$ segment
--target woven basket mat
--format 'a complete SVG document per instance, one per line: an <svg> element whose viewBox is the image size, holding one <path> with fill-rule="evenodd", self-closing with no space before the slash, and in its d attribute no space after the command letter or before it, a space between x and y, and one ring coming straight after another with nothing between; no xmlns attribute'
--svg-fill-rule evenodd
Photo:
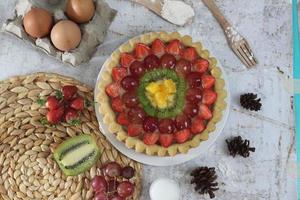
<svg viewBox="0 0 300 200"><path fill-rule="evenodd" d="M136 174L133 180L136 186L132 200L138 200L141 188L141 165L124 156L115 149L110 144L100 132L94 110L94 106L84 110L80 116L81 124L76 126L72 126L66 123L61 123L53 127L42 125L39 120L44 117L47 111L45 107L36 103L37 99L46 97L52 94L57 90L61 89L63 85L76 85L79 90L79 94L93 102L93 89L71 78L55 74L41 73L32 74L32 75L15 77L0 82L0 190L3 200L39 199L48 200L87 200L92 199L93 194L92 189L90 184L91 178L100 173L100 166L107 161L116 161L123 165L130 165L135 168ZM69 137L84 133L95 136L102 151L101 157L95 166L83 174L73 177L68 177L63 174L54 160L52 154L56 146Z"/></svg>

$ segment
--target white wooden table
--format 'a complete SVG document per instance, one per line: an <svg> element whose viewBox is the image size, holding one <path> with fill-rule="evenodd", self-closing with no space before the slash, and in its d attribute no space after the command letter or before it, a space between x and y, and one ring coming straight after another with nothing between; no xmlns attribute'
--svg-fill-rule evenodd
<svg viewBox="0 0 300 200"><path fill-rule="evenodd" d="M190 170L198 166L206 165L216 167L219 176L220 190L216 193L217 199L224 200L260 200L264 199L277 200L296 200L295 147L293 112L291 104L292 100L288 80L292 72L291 11L289 0L233 0L227 1L217 0L217 4L233 24L249 41L259 61L258 68L251 70L247 70L234 55L228 47L222 32L210 13L200 0L188 0L194 6L197 14L194 23L184 28L184 32L192 35L194 39L202 40L207 47L212 50L227 72L230 82L230 91L232 95L232 105L228 122L222 134L215 144L207 153L192 161L178 166L163 168L146 166L144 170L143 192L141 200L149 200L148 189L151 182L158 177L165 176L173 178L179 181L183 191L182 200L209 199L195 193L192 187L189 183L190 179L188 175ZM27 74L32 72L43 71L55 72L71 76L93 86L98 72L102 62L116 46L106 45L98 49L97 56L90 63L76 69L66 66L19 40L11 36L0 34L0 80L13 75ZM144 32L160 30L172 31L182 29L163 21L152 13L141 7L124 0L107 0L109 4L119 12L110 29L106 40L108 44L114 39L127 38ZM247 159L239 158L234 159L227 154L225 143L225 139L236 135L240 135L250 140L252 145L256 147L256 152ZM239 95L245 92L255 92L262 98L263 106L261 111L256 113L245 111L238 104ZM15 0L6 1L2 0L0 4L0 25L12 14Z"/></svg>

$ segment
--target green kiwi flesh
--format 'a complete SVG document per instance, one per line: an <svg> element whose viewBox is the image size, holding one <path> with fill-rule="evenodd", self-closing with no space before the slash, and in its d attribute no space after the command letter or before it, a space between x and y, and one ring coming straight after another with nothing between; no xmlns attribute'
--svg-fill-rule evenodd
<svg viewBox="0 0 300 200"><path fill-rule="evenodd" d="M82 135L76 136L69 139L60 144L54 151L54 158L65 175L70 176L75 176L80 174L88 170L96 163L100 156L100 151L94 138L89 135L84 134Z"/></svg>

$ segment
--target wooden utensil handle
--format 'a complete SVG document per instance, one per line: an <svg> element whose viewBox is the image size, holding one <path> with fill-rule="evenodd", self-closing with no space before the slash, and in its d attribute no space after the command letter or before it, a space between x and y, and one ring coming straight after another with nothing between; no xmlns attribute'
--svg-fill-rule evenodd
<svg viewBox="0 0 300 200"><path fill-rule="evenodd" d="M230 24L225 17L221 12L215 3L214 0L202 0L205 5L209 8L213 15L224 30L228 27L231 26Z"/></svg>

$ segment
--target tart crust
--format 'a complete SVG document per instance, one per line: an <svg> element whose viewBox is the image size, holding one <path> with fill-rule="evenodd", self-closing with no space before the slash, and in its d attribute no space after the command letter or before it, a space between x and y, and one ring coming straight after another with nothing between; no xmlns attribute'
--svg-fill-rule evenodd
<svg viewBox="0 0 300 200"><path fill-rule="evenodd" d="M146 153L147 155L168 156L174 156L180 153L187 153L192 148L199 146L202 141L208 140L210 134L216 129L216 125L221 119L224 111L227 105L224 99L227 97L227 93L225 89L225 82L223 78L221 69L217 66L217 62L216 58L210 56L210 52L206 49L205 50L200 42L193 42L191 37L187 35L183 36L176 32L171 33L163 32L150 32L131 39L122 45L116 50L112 54L103 66L105 69L101 75L101 80L96 87L98 87L99 91L97 98L99 107L97 108L103 116L103 120L108 128L109 132L115 134L118 140L124 142L127 147L133 149L137 152L142 153ZM190 140L182 144L174 144L167 148L165 148L159 145L146 145L140 139L128 136L125 130L115 121L115 114L111 107L109 98L106 94L105 87L112 82L111 72L113 67L118 66L121 53L131 53L134 49L137 43L151 44L157 37L166 43L174 39L178 39L186 46L194 47L199 55L203 58L207 59L210 63L209 70L216 80L214 89L217 94L217 99L213 107L213 118L209 121L205 130L200 134L196 135Z"/></svg>

